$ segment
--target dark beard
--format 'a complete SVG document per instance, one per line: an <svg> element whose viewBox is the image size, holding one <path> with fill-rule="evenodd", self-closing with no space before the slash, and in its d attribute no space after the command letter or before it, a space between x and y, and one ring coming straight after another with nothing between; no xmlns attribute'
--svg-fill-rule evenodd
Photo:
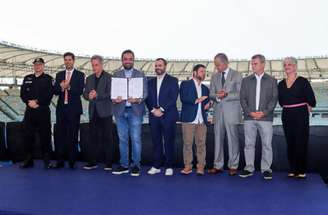
<svg viewBox="0 0 328 215"><path fill-rule="evenodd" d="M203 77L196 75L196 79L200 81L203 81L205 79Z"/></svg>
<svg viewBox="0 0 328 215"><path fill-rule="evenodd" d="M123 65L123 67L125 70L129 70L133 68L133 65Z"/></svg>
<svg viewBox="0 0 328 215"><path fill-rule="evenodd" d="M162 75L166 72L162 70L157 69L159 70L155 70L155 73L158 75ZM159 71L161 73L156 72Z"/></svg>
<svg viewBox="0 0 328 215"><path fill-rule="evenodd" d="M74 66L70 67L66 67L65 65L66 70L71 70L75 67Z"/></svg>

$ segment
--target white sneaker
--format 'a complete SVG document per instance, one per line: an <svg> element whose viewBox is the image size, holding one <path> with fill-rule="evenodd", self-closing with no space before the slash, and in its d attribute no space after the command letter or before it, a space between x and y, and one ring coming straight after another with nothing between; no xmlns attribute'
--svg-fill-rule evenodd
<svg viewBox="0 0 328 215"><path fill-rule="evenodd" d="M157 174L161 172L161 170L154 167L153 167L147 172L150 176L151 175Z"/></svg>
<svg viewBox="0 0 328 215"><path fill-rule="evenodd" d="M167 168L165 171L165 175L168 176L172 176L173 174L173 169L171 168Z"/></svg>

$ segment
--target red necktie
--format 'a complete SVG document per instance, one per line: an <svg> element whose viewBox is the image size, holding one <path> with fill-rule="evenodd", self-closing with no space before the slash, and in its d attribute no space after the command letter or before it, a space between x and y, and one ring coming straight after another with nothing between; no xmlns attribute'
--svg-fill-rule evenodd
<svg viewBox="0 0 328 215"><path fill-rule="evenodd" d="M68 104L68 91L69 90L65 89L64 94L64 104ZM66 82L68 82L69 84L71 76L71 72L67 71L66 74L66 80L65 78Z"/></svg>

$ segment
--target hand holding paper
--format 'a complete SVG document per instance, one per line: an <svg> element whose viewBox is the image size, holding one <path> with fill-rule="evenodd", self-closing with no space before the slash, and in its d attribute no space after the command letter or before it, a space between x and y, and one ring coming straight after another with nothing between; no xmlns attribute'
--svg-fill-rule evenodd
<svg viewBox="0 0 328 215"><path fill-rule="evenodd" d="M129 97L134 98L143 98L143 78L130 78L128 82L129 86L129 91L128 93Z"/></svg>
<svg viewBox="0 0 328 215"><path fill-rule="evenodd" d="M121 98L123 100L127 100L127 79L125 78L114 78L113 76L111 83L111 98L114 100Z"/></svg>

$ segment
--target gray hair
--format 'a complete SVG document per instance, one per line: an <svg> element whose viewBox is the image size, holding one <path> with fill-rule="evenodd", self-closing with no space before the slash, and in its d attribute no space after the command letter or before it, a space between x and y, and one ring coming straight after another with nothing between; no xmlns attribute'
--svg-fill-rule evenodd
<svg viewBox="0 0 328 215"><path fill-rule="evenodd" d="M292 63L292 64L297 66L297 59L295 57L289 56L290 57L285 57L283 61L283 63L288 62Z"/></svg>
<svg viewBox="0 0 328 215"><path fill-rule="evenodd" d="M227 58L226 54L222 53L218 53L214 58L215 59L219 59L222 63L227 64L229 63L228 56Z"/></svg>
<svg viewBox="0 0 328 215"><path fill-rule="evenodd" d="M94 60L98 60L102 65L103 63L103 57L99 55L94 55L91 57L91 61Z"/></svg>
<svg viewBox="0 0 328 215"><path fill-rule="evenodd" d="M251 59L254 60L255 59L259 59L262 64L265 63L265 59L264 55L260 54L255 54L257 55L253 55Z"/></svg>

